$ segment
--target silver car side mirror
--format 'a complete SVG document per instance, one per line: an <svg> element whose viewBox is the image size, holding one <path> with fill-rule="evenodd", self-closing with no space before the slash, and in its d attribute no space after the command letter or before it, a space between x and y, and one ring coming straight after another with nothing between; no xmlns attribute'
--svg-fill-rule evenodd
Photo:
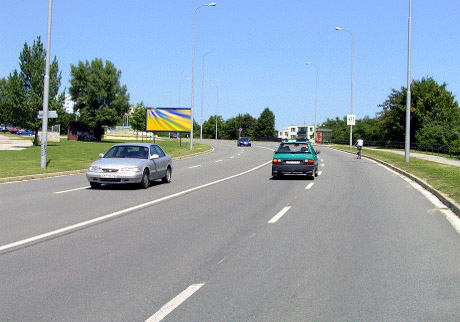
<svg viewBox="0 0 460 322"><path fill-rule="evenodd" d="M103 152L102 154L101 152L98 156L100 157L98 158L103 158L104 156Z"/></svg>
<svg viewBox="0 0 460 322"><path fill-rule="evenodd" d="M150 159L152 160L155 159L159 159L159 155L158 154L155 154L151 155Z"/></svg>

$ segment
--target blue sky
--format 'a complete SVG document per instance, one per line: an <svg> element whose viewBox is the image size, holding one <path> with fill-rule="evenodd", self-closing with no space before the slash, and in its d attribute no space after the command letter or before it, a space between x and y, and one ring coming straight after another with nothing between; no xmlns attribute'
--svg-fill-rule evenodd
<svg viewBox="0 0 460 322"><path fill-rule="evenodd" d="M195 97L194 117L199 123L201 116L202 67L203 53L213 51L205 57L205 81L203 101L204 121L216 112L217 94L213 83L219 87L219 114L227 119L241 113L248 113L257 118L267 106L275 113L277 130L291 125L314 124L316 71L315 67L306 65L307 60L315 63L319 69L318 104L318 124L328 118L343 117L350 112L351 55L351 37L349 33L335 30L336 26L351 30L354 36L354 65L353 110L357 117L374 116L393 88L399 89L407 84L407 48L409 1L398 0L376 1L363 0L329 1L216 0L217 7L201 7L196 14ZM148 106L157 107L178 106L180 80L192 76L193 13L196 7L207 2L187 0L147 0L131 1L109 0L86 0L72 1L54 0L51 42L51 55L57 57L62 75L62 90L69 87L70 65L96 58L112 61L122 73L121 83L127 85L132 105L142 101ZM412 4L412 80L430 76L440 83L447 83L447 89L458 98L460 91L460 39L458 32L460 17L460 2L452 0L434 1L414 0ZM26 40L30 46L39 34L46 44L48 0L1 0L0 8L0 77L7 77L15 68L19 69L18 58ZM191 106L191 81L181 81L181 106Z"/></svg>

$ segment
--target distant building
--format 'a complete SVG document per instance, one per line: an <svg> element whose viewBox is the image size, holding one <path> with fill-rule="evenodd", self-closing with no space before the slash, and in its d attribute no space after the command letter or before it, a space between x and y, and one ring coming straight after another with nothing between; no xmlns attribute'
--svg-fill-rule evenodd
<svg viewBox="0 0 460 322"><path fill-rule="evenodd" d="M281 130L277 131L278 138L290 140L295 140L299 137L300 138L306 138L308 141L313 142L314 140L314 125L300 125L298 126L290 126L286 129Z"/></svg>
<svg viewBox="0 0 460 322"><path fill-rule="evenodd" d="M283 130L278 130L277 133L277 138L279 138L283 140L288 139L289 132L288 129L281 129Z"/></svg>

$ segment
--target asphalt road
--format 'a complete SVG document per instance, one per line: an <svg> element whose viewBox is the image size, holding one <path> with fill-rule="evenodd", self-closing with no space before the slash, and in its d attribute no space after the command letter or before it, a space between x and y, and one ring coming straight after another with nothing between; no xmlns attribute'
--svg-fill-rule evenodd
<svg viewBox="0 0 460 322"><path fill-rule="evenodd" d="M460 321L460 237L439 208L400 176L367 159L356 160L352 155L328 149L321 149L321 175L314 180L299 176L288 177L283 180L272 180L270 163L274 145L254 144L252 148L237 148L234 143L216 142L214 152L197 157L175 161L172 182L168 184L156 183L146 190L129 187L112 186L97 190L90 189L84 175L78 175L0 185L0 321L148 321L244 321Z"/></svg>

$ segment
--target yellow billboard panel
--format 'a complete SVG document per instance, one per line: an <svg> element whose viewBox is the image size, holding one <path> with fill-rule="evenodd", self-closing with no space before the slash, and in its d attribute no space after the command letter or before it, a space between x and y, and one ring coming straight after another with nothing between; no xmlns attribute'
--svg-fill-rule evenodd
<svg viewBox="0 0 460 322"><path fill-rule="evenodd" d="M191 108L146 108L146 131L159 132L191 132Z"/></svg>

